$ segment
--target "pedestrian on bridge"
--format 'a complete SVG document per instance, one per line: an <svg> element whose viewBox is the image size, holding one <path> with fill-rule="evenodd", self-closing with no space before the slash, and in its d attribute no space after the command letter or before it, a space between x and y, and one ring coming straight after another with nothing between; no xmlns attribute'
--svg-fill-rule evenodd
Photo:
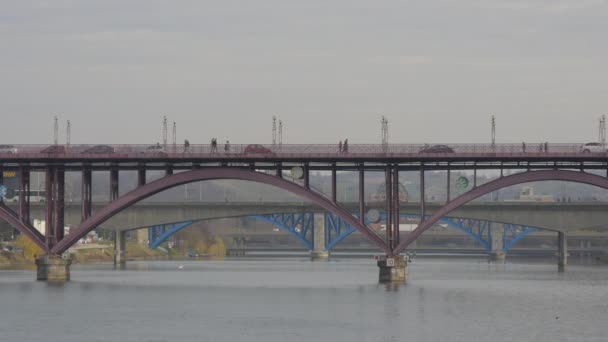
<svg viewBox="0 0 608 342"><path fill-rule="evenodd" d="M525 142L522 142L522 152L525 153L526 151L526 146Z"/></svg>
<svg viewBox="0 0 608 342"><path fill-rule="evenodd" d="M339 146L339 153L343 152L342 151L342 140L340 140L339 143L338 148Z"/></svg>
<svg viewBox="0 0 608 342"><path fill-rule="evenodd" d="M186 138L184 141L184 153L189 151L189 148L190 144L188 140Z"/></svg>
<svg viewBox="0 0 608 342"><path fill-rule="evenodd" d="M348 151L348 139L345 139L344 141L343 148L342 152L347 153Z"/></svg>
<svg viewBox="0 0 608 342"><path fill-rule="evenodd" d="M546 154L548 151L548 142L545 142L544 145L544 150Z"/></svg>
<svg viewBox="0 0 608 342"><path fill-rule="evenodd" d="M226 140L226 142L224 146L224 150L226 153L230 151L230 144L229 140Z"/></svg>

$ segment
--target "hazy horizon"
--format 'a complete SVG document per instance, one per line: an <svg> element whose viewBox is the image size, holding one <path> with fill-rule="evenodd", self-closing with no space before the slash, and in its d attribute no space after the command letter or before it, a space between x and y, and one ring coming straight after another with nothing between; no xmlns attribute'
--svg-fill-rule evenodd
<svg viewBox="0 0 608 342"><path fill-rule="evenodd" d="M380 116L388 117L391 143L490 142L490 114L497 117L497 142L584 142L597 140L598 117L608 113L608 43L608 3L603 0L543 0L383 1L373 2L358 0L308 1L118 1L89 2L67 0L57 1L2 2L0 18L1 61L0 66L0 112L4 122L1 143L52 143L53 115L59 115L63 142L66 119L72 120L72 143L153 143L161 140L162 115L177 123L177 142L208 143L212 137L237 143L271 143L271 118L274 114L284 122L284 143L334 143L348 137L351 144L380 142Z"/></svg>

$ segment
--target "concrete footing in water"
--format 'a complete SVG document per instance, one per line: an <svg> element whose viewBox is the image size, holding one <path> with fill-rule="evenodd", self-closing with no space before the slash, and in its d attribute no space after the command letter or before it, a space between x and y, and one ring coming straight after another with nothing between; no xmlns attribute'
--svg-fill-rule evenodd
<svg viewBox="0 0 608 342"><path fill-rule="evenodd" d="M64 282L70 280L70 267L72 260L69 258L63 258L60 256L50 255L46 255L40 257L36 259L37 271L37 280L43 281L56 282Z"/></svg>
<svg viewBox="0 0 608 342"><path fill-rule="evenodd" d="M328 251L322 250L314 250L310 252L311 260L328 260L330 256L330 254Z"/></svg>
<svg viewBox="0 0 608 342"><path fill-rule="evenodd" d="M488 257L490 261L503 262L506 260L506 253L502 252L490 252L488 255Z"/></svg>
<svg viewBox="0 0 608 342"><path fill-rule="evenodd" d="M379 268L379 283L405 283L407 275L407 256L398 256L394 256L383 258L377 261L377 264Z"/></svg>

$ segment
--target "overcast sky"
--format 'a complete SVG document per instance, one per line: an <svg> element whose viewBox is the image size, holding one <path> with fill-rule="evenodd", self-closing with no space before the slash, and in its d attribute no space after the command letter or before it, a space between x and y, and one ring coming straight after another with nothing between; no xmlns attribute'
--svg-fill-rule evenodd
<svg viewBox="0 0 608 342"><path fill-rule="evenodd" d="M177 122L179 142L188 137L191 143L207 143L211 137L238 143L269 143L271 139L271 116L276 115L285 122L284 143L334 143L348 136L350 143L379 143L381 114L389 118L390 142L411 143L450 142L487 142L490 138L489 114L497 116L497 142L573 142L597 140L597 119L608 112L608 2L601 0L483 0L437 1L301 0L135 1L115 0L93 1L72 0L16 1L0 0L0 114L2 119L0 143L51 143L53 114L59 114L63 132L66 118L72 121L72 143L151 143L161 140L161 116Z"/></svg>

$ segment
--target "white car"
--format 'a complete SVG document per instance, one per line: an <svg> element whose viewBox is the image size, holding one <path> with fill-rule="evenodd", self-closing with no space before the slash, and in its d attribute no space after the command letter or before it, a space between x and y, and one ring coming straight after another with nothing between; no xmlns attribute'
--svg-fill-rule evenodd
<svg viewBox="0 0 608 342"><path fill-rule="evenodd" d="M16 154L18 150L17 149L14 145L0 145L0 154L4 153L9 154Z"/></svg>
<svg viewBox="0 0 608 342"><path fill-rule="evenodd" d="M580 152L587 153L589 153L606 152L606 151L602 144L597 142L591 142L585 144L580 147Z"/></svg>
<svg viewBox="0 0 608 342"><path fill-rule="evenodd" d="M158 145L151 145L144 149L138 153L149 154L165 155L167 154L165 149L163 145L156 144Z"/></svg>

